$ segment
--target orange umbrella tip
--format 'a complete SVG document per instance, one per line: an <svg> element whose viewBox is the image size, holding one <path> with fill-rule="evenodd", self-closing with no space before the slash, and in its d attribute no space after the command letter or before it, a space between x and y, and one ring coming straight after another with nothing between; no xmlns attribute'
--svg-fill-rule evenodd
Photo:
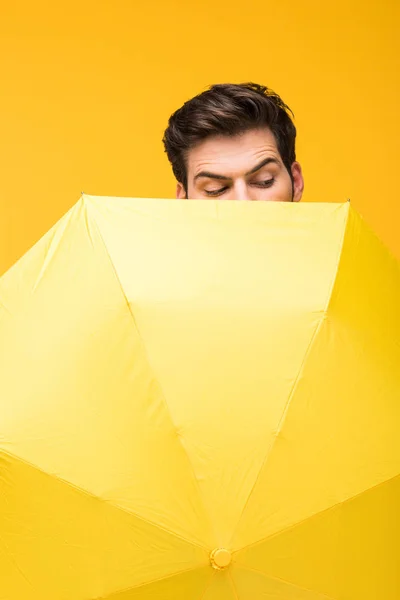
<svg viewBox="0 0 400 600"><path fill-rule="evenodd" d="M211 552L210 559L212 567L218 570L222 570L227 568L231 564L232 556L230 551L224 548L217 548Z"/></svg>

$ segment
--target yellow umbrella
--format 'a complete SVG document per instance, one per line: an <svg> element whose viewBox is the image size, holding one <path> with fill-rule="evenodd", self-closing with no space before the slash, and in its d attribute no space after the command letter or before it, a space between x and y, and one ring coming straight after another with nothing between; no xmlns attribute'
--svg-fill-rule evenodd
<svg viewBox="0 0 400 600"><path fill-rule="evenodd" d="M400 596L400 272L399 265L348 204L292 204L102 198L83 196L67 215L2 278L0 284L0 600L398 600Z"/></svg>

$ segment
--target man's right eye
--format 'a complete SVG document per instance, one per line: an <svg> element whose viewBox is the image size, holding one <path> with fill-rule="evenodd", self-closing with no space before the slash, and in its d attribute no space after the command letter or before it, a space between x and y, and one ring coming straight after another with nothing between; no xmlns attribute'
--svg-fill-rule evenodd
<svg viewBox="0 0 400 600"><path fill-rule="evenodd" d="M225 192L228 188L226 186L215 190L204 190L205 193L209 196L218 196Z"/></svg>

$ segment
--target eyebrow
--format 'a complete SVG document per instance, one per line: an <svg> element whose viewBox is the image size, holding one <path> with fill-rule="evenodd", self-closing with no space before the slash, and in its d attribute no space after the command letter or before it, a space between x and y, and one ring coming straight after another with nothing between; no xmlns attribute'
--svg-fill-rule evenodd
<svg viewBox="0 0 400 600"><path fill-rule="evenodd" d="M201 171L194 177L194 181L200 178L207 178L228 181L232 179L232 178L222 175L206 171ZM255 173L265 166L269 164L279 164L279 161L275 158L270 157L263 160L259 163L252 169L245 174L246 176Z"/></svg>

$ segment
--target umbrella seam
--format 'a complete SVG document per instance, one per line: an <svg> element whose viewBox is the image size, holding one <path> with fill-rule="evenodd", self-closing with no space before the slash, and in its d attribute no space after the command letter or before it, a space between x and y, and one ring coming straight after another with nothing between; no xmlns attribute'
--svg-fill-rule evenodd
<svg viewBox="0 0 400 600"><path fill-rule="evenodd" d="M297 374L294 381L277 427L277 430L269 446L257 476L250 491L236 526L233 531L231 542L231 546L236 532L240 524L251 497L255 489L260 478L261 474L271 455L277 438L280 434L284 425L297 385L304 368L305 364L316 339L320 331L326 316L336 278L342 252L348 221L349 207L346 203L347 214L345 223L343 229L341 241L339 245L336 266L327 297L326 304L312 335L303 357Z"/></svg>
<svg viewBox="0 0 400 600"><path fill-rule="evenodd" d="M267 574L259 570L250 567L242 566L238 566L238 568L249 572L253 572L260 575L265 578L282 583L289 586L303 591L308 592L319 595L327 600L338 600L334 598L325 594L325 593L303 587L281 578Z"/></svg>
<svg viewBox="0 0 400 600"><path fill-rule="evenodd" d="M119 278L117 270L108 250L107 246L101 233L100 227L95 218L93 220L107 256L110 263L124 299L132 319L135 330L141 342L146 358L147 363L152 374L159 387L161 396L174 431L193 477L198 493L205 517L208 515L198 479L191 461L187 452L181 440L181 437L178 432L178 429L173 419L170 408L166 399L166 396L160 382L156 376L155 371L150 361L146 347L138 326L130 303L126 295L121 282ZM208 518L208 524L215 536L212 525ZM206 546L198 546L206 550ZM86 211L88 210L88 206L86 202Z"/></svg>
<svg viewBox="0 0 400 600"><path fill-rule="evenodd" d="M215 570L210 577L210 578L204 590L204 592L201 597L200 600L204 600L205 597L208 591L211 586L216 574Z"/></svg>
<svg viewBox="0 0 400 600"><path fill-rule="evenodd" d="M54 479L80 493L83 494L96 501L104 503L115 509L133 517L149 525L183 541L189 545L194 546L204 551L208 554L208 548L197 543L189 540L178 533L173 531L150 520L119 504L96 495L88 490L73 483L53 473L48 473L38 466L18 456L5 450L0 450L0 456L5 455L39 472L45 476Z"/></svg>
<svg viewBox="0 0 400 600"><path fill-rule="evenodd" d="M334 277L330 287L330 290L324 312L326 317L332 302L332 296L334 292L337 280L337 276L340 266L340 264L343 258L343 251L346 235L348 231L350 220L350 213L351 207L349 203L346 204L347 209L347 213L345 225L343 229L341 241L340 246L340 251L339 251L336 263L335 277Z"/></svg>
<svg viewBox="0 0 400 600"><path fill-rule="evenodd" d="M233 591L234 597L235 595L235 600L239 600L239 595L236 589L232 575L231 571L229 570L227 574L227 577L230 582Z"/></svg>
<svg viewBox="0 0 400 600"><path fill-rule="evenodd" d="M264 538L241 548L235 552L236 555L245 551L251 548L253 548L288 532L298 527L311 520L345 505L355 500L363 495L376 489L397 479L400 479L400 475L395 475L357 493L349 497L311 515L297 522L292 524L287 527L267 536Z"/></svg>
<svg viewBox="0 0 400 600"><path fill-rule="evenodd" d="M250 491L234 531L236 532L240 524L251 497L261 476L261 474L271 455L277 438L280 434L284 424L297 384L315 338L320 330L324 317L324 315L318 319L320 320L316 326L306 350L297 375L295 379L278 424L277 430L266 452L265 458L262 463L257 476ZM234 533L231 542L232 543L234 537Z"/></svg>
<svg viewBox="0 0 400 600"><path fill-rule="evenodd" d="M46 251L42 267L34 282L31 293L34 293L39 285L53 260L71 224L72 220L75 215L76 211L82 208L82 202L78 202L60 221L54 228L52 236L48 247ZM63 229L58 238L57 236L58 228L63 222L65 218Z"/></svg>
<svg viewBox="0 0 400 600"><path fill-rule="evenodd" d="M115 592L111 592L104 596L97 597L91 600L106 600L113 597L135 590L170 579L185 574L198 571L205 568L205 566L201 566L203 567L198 567L189 569L185 569L163 577L157 578L157 579L142 583L135 586L128 587L121 590ZM206 588L205 593L207 591L211 582L209 582ZM212 581L213 573L210 578ZM202 600L204 596L200 599Z"/></svg>

